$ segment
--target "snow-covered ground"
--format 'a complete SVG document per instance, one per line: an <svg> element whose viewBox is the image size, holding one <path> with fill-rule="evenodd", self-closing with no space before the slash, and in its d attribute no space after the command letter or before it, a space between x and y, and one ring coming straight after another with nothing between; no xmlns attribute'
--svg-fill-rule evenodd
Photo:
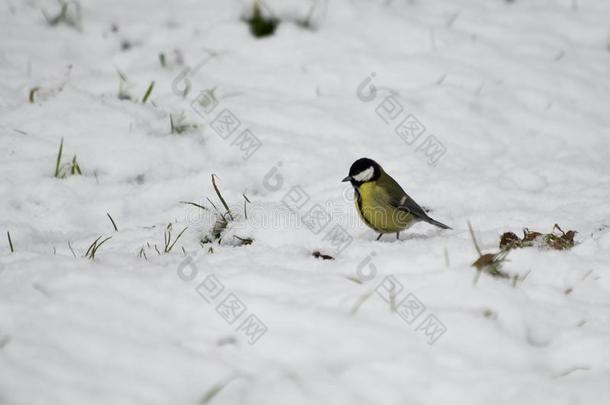
<svg viewBox="0 0 610 405"><path fill-rule="evenodd" d="M282 22L273 36L255 40L241 18L250 8L248 1L82 0L81 30L61 23L50 27L40 10L56 16L60 6L52 0L6 0L0 7L0 262L0 404L496 404L609 404L610 395L610 2L602 0L318 1L312 16L313 30L294 23L308 14L312 2L269 0L267 5ZM389 235L380 240L356 218L350 186L340 182L355 159L365 156L378 160L433 217L454 227L446 232L422 223L403 233L399 242ZM501 233L528 228L549 233L554 223L578 231L576 247L565 252L531 248L511 251L503 270L524 279L516 283L484 274L473 284L476 253L466 223L471 222L483 251L495 252ZM213 227L213 214L181 201L222 208L210 181L212 174L236 218L222 232L222 243L200 244ZM54 178L57 153L62 137L65 164L75 155L83 175ZM100 235L113 237L99 247L94 260L81 257ZM171 240L188 227L170 252L164 253L166 226L171 223ZM386 288L392 281L403 289L387 303ZM418 121L426 131L406 133L404 124ZM171 134L170 113L175 126L198 125L179 134ZM314 251L334 256L335 261L312 257ZM221 112L239 126L213 119ZM155 85L145 104L141 102L151 81ZM243 218L244 193L251 202ZM418 304L421 310L405 310L407 303ZM5 232L12 236L12 254Z"/></svg>

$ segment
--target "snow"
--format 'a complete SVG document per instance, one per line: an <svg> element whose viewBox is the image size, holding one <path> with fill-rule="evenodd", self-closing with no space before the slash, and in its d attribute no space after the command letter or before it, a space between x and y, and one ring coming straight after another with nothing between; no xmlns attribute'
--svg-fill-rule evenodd
<svg viewBox="0 0 610 405"><path fill-rule="evenodd" d="M54 16L60 8L53 0L7 1L0 9L0 195L0 230L10 233L15 252L0 242L0 404L280 404L610 404L610 211L610 62L610 3L601 0L319 1L313 13L314 31L297 26L292 20L308 14L311 2L266 1L282 22L273 36L255 40L241 19L250 2L174 1L82 1L82 29L46 24L41 9ZM421 223L403 233L399 242L390 234L380 240L356 217L350 184L340 183L353 161L364 156L377 160L432 217L454 228L446 231ZM483 274L474 285L476 253L466 224L470 220L483 251L495 252L501 233L527 228L549 233L554 223L577 231L577 245L567 252L530 248L511 251L503 270L525 278L517 283ZM211 183L212 173L236 217L223 232L222 243L199 244L216 222L213 214L180 201L220 205ZM424 305L422 315L409 324L384 299L384 288L391 279L403 287L394 304L407 297ZM62 137L64 163L76 156L84 175L54 179L55 161ZM234 134L217 133L211 118L226 108L242 123ZM227 297L237 297L246 308L230 325L215 308ZM211 116L194 112L191 103L202 91L219 103ZM250 314L257 317L267 330L255 341L240 327ZM438 319L447 330L432 343L420 324L426 319ZM180 134L170 134L170 114L198 127ZM260 149L244 151L238 137L246 129L261 142ZM112 236L91 260L81 257L99 235ZM172 239L189 227L169 253L163 253L166 224L172 223ZM406 119L425 128L419 137L396 128ZM345 229L347 246L339 251L328 231ZM128 80L123 89L133 100L118 100L119 70ZM156 83L147 103L140 102L152 80ZM312 257L313 251L334 256L335 261ZM179 93L187 79L192 87L186 98ZM251 200L244 218L242 193ZM167 67L161 67L158 54L166 54ZM233 235L254 241L245 246ZM37 87L32 104L28 100L30 90Z"/></svg>

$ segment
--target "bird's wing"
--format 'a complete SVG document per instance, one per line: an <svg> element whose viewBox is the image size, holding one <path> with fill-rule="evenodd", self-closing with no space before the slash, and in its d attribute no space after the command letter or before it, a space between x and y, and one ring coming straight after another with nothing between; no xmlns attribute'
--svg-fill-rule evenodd
<svg viewBox="0 0 610 405"><path fill-rule="evenodd" d="M406 193L395 180L386 174L378 180L386 184L381 184L388 195L388 203L392 206L400 210L410 213L416 218L427 221L431 219L421 207L410 197Z"/></svg>
<svg viewBox="0 0 610 405"><path fill-rule="evenodd" d="M382 183L385 182L384 189L393 191L387 191L389 204L399 210L412 214L416 220L421 220L444 229L451 229L450 227L440 222L433 219L410 197L404 191L396 181L386 174L380 178Z"/></svg>

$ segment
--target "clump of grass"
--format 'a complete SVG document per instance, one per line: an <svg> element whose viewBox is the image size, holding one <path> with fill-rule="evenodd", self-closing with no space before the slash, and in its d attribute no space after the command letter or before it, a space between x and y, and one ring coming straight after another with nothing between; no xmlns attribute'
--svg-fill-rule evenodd
<svg viewBox="0 0 610 405"><path fill-rule="evenodd" d="M181 112L175 114L169 113L170 125L170 134L180 134L194 131L198 129L198 125L196 124L187 122L185 114L182 110Z"/></svg>
<svg viewBox="0 0 610 405"><path fill-rule="evenodd" d="M516 248L522 248L536 246L558 250L564 250L572 248L575 244L574 239L577 231L571 230L564 232L558 224L555 224L552 229L551 233L544 234L540 232L531 231L527 228L522 229L524 234L522 238L520 238L512 232L505 232L501 237L499 247L504 250L508 250Z"/></svg>
<svg viewBox="0 0 610 405"><path fill-rule="evenodd" d="M154 89L155 81L152 81L149 85L142 99L142 103L146 103L148 100L151 94Z"/></svg>
<svg viewBox="0 0 610 405"><path fill-rule="evenodd" d="M255 0L253 3L252 10L250 16L242 18L248 24L251 33L255 38L260 38L273 35L280 21L278 18L274 17L270 10L266 10L268 15L265 15L262 10L261 1Z"/></svg>
<svg viewBox="0 0 610 405"><path fill-rule="evenodd" d="M100 235L89 247L83 257L85 257L91 260L94 260L98 250L103 244L112 238L112 236L110 236L100 241L100 240L103 236L104 235Z"/></svg>
<svg viewBox="0 0 610 405"><path fill-rule="evenodd" d="M63 148L63 136L61 139L56 161L55 171L54 176L56 178L62 179L70 175L82 175L82 171L79 164L78 164L76 155L75 154L70 162L62 164Z"/></svg>
<svg viewBox="0 0 610 405"><path fill-rule="evenodd" d="M9 230L8 232L7 230L7 236L10 249L11 253L14 253L14 249L10 234Z"/></svg>
<svg viewBox="0 0 610 405"><path fill-rule="evenodd" d="M187 229L189 227L185 227L176 237L172 243L172 225L170 222L166 227L166 228L164 232L164 253L170 253L171 251L174 247L176 243Z"/></svg>
<svg viewBox="0 0 610 405"><path fill-rule="evenodd" d="M479 258L471 265L478 270L472 283L476 285L481 272L485 271L485 272L494 277L503 278L508 278L509 276L507 273L503 272L501 268L508 254L509 250L501 250L500 252L483 254L476 240L472 226L469 221L468 225L473 243L478 254L479 254Z"/></svg>
<svg viewBox="0 0 610 405"><path fill-rule="evenodd" d="M204 237L200 243L205 244L215 242L222 243L223 233L231 222L236 220L235 216L231 211L216 182L216 175L212 174L211 177L212 185L217 196L224 210L219 209L217 205L212 202L209 198L207 200L212 206L217 216L216 220L211 230L209 235ZM255 241L251 238L233 235L233 238L238 240L240 245L250 245ZM243 193L244 201L244 216L247 220L247 212L246 207L250 200ZM208 210L208 208L192 202L183 202L206 210Z"/></svg>
<svg viewBox="0 0 610 405"><path fill-rule="evenodd" d="M80 31L82 27L82 8L80 2L75 0L69 1L61 0L57 0L60 6L60 10L58 14L54 16L50 16L45 10L41 10L49 26L57 26L62 24Z"/></svg>

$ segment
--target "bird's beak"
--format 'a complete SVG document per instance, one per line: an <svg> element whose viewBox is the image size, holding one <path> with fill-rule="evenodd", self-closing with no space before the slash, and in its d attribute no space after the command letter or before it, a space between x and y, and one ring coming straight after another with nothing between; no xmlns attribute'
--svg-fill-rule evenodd
<svg viewBox="0 0 610 405"><path fill-rule="evenodd" d="M352 177L348 176L346 177L341 181L344 182L351 181L352 179Z"/></svg>

